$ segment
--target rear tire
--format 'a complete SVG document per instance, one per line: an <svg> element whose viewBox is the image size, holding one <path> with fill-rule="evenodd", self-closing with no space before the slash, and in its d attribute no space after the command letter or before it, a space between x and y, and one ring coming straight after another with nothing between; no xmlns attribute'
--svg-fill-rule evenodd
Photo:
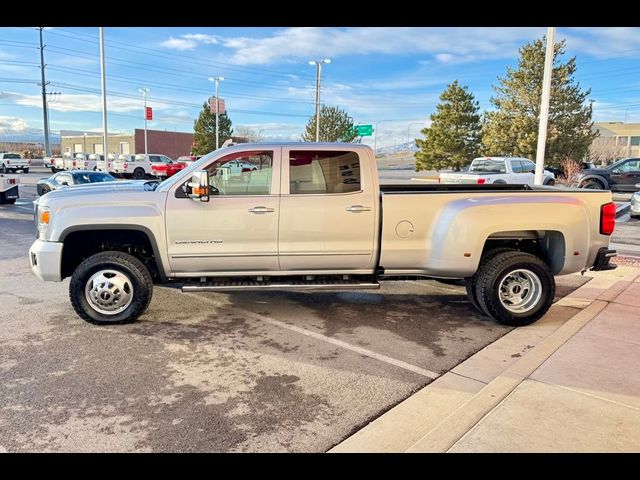
<svg viewBox="0 0 640 480"><path fill-rule="evenodd" d="M544 183L544 185L550 186L554 186L556 182L555 181L553 178L548 178Z"/></svg>
<svg viewBox="0 0 640 480"><path fill-rule="evenodd" d="M153 283L151 275L143 263L135 257L126 253L117 251L105 251L93 255L82 262L75 270L71 278L69 289L69 294L72 306L78 315L84 320L90 323L100 325L121 324L134 322L147 308L151 300L153 292Z"/></svg>
<svg viewBox="0 0 640 480"><path fill-rule="evenodd" d="M476 295L476 288L478 277L481 267L500 253L516 251L512 249L503 247L487 250L482 256L475 274L471 277L465 278L465 283L467 295L470 302L480 313L485 314L486 313L481 306Z"/></svg>
<svg viewBox="0 0 640 480"><path fill-rule="evenodd" d="M25 168L24 170L23 168L23 173L26 174L30 173L29 172L29 168Z"/></svg>
<svg viewBox="0 0 640 480"><path fill-rule="evenodd" d="M136 179L143 179L145 176L145 170L139 167L135 169L133 173L133 178Z"/></svg>
<svg viewBox="0 0 640 480"><path fill-rule="evenodd" d="M517 327L531 324L543 316L551 306L555 293L555 279L547 264L537 257L531 254L518 251L510 251L499 253L480 267L476 284L476 297L482 309L499 323L504 325Z"/></svg>

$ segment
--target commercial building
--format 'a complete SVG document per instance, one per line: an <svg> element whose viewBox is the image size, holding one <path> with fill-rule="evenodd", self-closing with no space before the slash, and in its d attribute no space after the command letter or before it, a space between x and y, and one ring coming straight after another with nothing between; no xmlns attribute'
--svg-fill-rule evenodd
<svg viewBox="0 0 640 480"><path fill-rule="evenodd" d="M600 134L600 139L611 139L611 143L615 146L618 156L625 157L633 157L640 156L640 123L606 122L595 122L594 127Z"/></svg>
<svg viewBox="0 0 640 480"><path fill-rule="evenodd" d="M190 154L193 142L193 134L189 133L154 130L147 130L148 153L162 154L174 159L180 156ZM61 152L80 153L104 153L102 132L61 131ZM134 134L108 133L108 153L119 154L137 154L145 152L144 129L135 129Z"/></svg>

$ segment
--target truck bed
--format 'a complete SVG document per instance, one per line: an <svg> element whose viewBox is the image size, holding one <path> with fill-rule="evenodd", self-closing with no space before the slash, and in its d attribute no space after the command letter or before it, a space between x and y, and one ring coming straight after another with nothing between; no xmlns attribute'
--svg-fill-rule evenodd
<svg viewBox="0 0 640 480"><path fill-rule="evenodd" d="M530 191L535 190L526 184L484 184L480 185L476 184L385 184L380 184L380 191L387 194L400 193L435 192L453 192L470 191L476 193L494 191Z"/></svg>

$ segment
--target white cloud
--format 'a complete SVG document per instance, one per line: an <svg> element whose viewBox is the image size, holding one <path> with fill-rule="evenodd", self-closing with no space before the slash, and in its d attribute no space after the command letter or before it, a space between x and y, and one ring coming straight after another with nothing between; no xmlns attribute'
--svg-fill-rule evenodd
<svg viewBox="0 0 640 480"><path fill-rule="evenodd" d="M569 51L578 51L599 57L609 58L620 57L637 57L640 50L640 30L636 27L575 27L559 31L559 38L565 38L567 41L567 47Z"/></svg>
<svg viewBox="0 0 640 480"><path fill-rule="evenodd" d="M224 47L235 50L229 61L238 64L262 64L285 60L296 60L320 57L337 57L355 54L406 54L426 53L448 57L448 55L465 57L467 61L485 58L506 58L514 55L521 44L544 34L544 28L474 28L378 27L330 28L312 27L296 27L275 31L272 35L265 37L238 37L218 38Z"/></svg>
<svg viewBox="0 0 640 480"><path fill-rule="evenodd" d="M172 36L167 40L161 42L161 46L171 49L182 51L191 50L202 44L215 44L219 43L218 39L215 36L207 34L185 34L177 38Z"/></svg>
<svg viewBox="0 0 640 480"><path fill-rule="evenodd" d="M68 94L66 93L49 102L49 107L51 111L70 112L98 112L102 111L102 101L100 95L88 94ZM111 112L122 113L139 111L142 112L141 100L115 97L108 97L108 110ZM0 92L0 99L19 105L40 108L42 107L42 97L39 95L30 95L13 92ZM154 110L159 110L175 108L165 104L153 105Z"/></svg>
<svg viewBox="0 0 640 480"><path fill-rule="evenodd" d="M26 120L22 118L10 116L0 116L0 135L9 135L27 133L29 130L29 126Z"/></svg>

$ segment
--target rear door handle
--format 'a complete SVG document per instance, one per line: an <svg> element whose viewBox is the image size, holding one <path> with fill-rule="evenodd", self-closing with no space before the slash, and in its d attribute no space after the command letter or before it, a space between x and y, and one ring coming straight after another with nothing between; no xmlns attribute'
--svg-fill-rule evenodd
<svg viewBox="0 0 640 480"><path fill-rule="evenodd" d="M272 208L261 206L258 206L251 208L247 211L258 214L274 212L276 208Z"/></svg>
<svg viewBox="0 0 640 480"><path fill-rule="evenodd" d="M360 205L353 205L351 206L346 208L346 211L354 213L362 212L371 210L371 208L366 206Z"/></svg>

